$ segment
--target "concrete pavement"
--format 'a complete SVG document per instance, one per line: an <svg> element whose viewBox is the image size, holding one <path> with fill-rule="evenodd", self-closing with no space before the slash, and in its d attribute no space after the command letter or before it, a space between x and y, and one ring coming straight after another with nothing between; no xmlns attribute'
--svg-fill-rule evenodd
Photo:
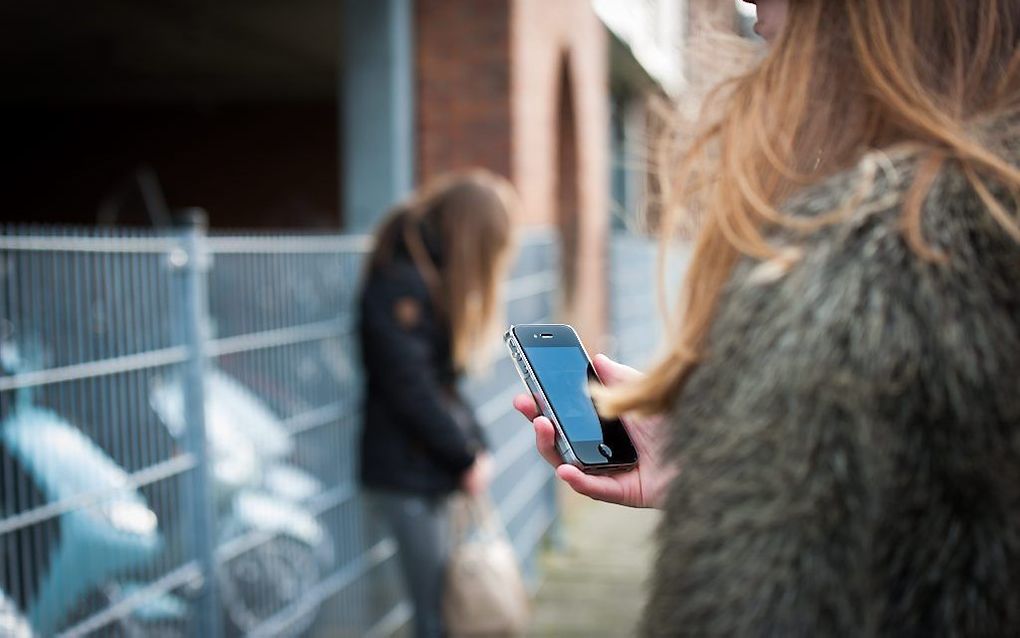
<svg viewBox="0 0 1020 638"><path fill-rule="evenodd" d="M564 513L564 547L547 553L543 565L544 580L535 598L533 626L529 635L535 637L563 637L584 636L614 638L633 635L644 602L646 578L654 555L653 532L659 516L657 511L629 509L595 502L565 490L563 497Z"/></svg>

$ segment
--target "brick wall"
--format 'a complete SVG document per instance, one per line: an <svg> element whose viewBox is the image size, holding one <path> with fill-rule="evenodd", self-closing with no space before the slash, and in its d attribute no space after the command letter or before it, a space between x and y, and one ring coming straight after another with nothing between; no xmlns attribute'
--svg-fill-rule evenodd
<svg viewBox="0 0 1020 638"><path fill-rule="evenodd" d="M482 166L508 177L512 173L511 66L509 0L418 0L416 4L416 116L417 174L421 181L452 169Z"/></svg>
<svg viewBox="0 0 1020 638"><path fill-rule="evenodd" d="M560 219L576 229L576 283L572 306L566 313L593 349L599 348L606 327L605 278L609 199L609 141L608 42L605 27L597 18L587 0L516 0L513 5L513 69L514 173L531 224ZM573 104L573 135L560 131L560 124L571 125L560 113L564 98ZM559 149L560 143L573 140L574 149ZM560 205L569 207L573 198L577 211L564 210ZM573 152L576 162L561 161ZM565 86L571 92L569 99L562 95Z"/></svg>
<svg viewBox="0 0 1020 638"><path fill-rule="evenodd" d="M449 169L481 165L510 177L520 192L523 204L520 225L559 225L565 232L565 248L575 251L573 295L562 317L576 325L593 349L599 349L606 326L605 281L609 178L607 33L586 0L418 0L416 7L418 176L423 180Z"/></svg>

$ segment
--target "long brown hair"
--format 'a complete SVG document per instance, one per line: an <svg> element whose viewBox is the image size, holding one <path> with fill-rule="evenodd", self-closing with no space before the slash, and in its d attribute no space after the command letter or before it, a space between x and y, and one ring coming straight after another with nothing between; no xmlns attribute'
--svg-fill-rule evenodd
<svg viewBox="0 0 1020 638"><path fill-rule="evenodd" d="M392 211L379 228L370 262L370 269L384 268L397 254L399 246L404 246L429 288L434 305L450 329L452 358L457 368L465 368L491 337L502 305L502 286L512 242L512 216L517 205L516 193L508 181L488 171L478 169L444 175L429 182L412 198Z"/></svg>
<svg viewBox="0 0 1020 638"><path fill-rule="evenodd" d="M690 373L704 356L708 332L723 288L742 255L764 260L782 257L768 240L770 230L782 226L807 232L838 220L840 211L814 219L796 218L779 210L783 202L798 191L856 165L871 152L896 147L898 153L912 156L917 172L902 201L902 227L907 242L923 259L947 259L928 245L922 233L922 213L926 197L939 174L950 163L959 169L1005 231L1020 241L1018 222L993 194L992 184L1015 195L1020 189L1020 170L1006 158L1003 145L1016 135L1020 97L1020 0L790 0L787 23L779 40L753 68L721 84L706 101L700 131L682 155L669 187L678 210L699 212L702 223L681 297L682 318L671 339L669 352L641 382L602 394L600 404L607 413L666 411L674 402ZM670 221L659 226L668 243Z"/></svg>

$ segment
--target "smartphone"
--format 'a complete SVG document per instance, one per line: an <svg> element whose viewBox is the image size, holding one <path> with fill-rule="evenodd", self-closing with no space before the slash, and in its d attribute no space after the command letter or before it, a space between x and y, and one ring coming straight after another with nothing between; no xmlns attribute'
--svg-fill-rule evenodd
<svg viewBox="0 0 1020 638"><path fill-rule="evenodd" d="M556 431L556 447L562 459L588 473L608 473L632 468L638 463L637 453L620 419L605 419L598 414L589 391L590 383L601 383L576 332L571 326L562 324L512 325L503 336L518 373L532 395L543 415L550 419Z"/></svg>

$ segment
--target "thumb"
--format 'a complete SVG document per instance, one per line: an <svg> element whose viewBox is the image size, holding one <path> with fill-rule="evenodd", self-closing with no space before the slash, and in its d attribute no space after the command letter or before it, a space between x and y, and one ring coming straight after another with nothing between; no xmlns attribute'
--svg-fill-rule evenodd
<svg viewBox="0 0 1020 638"><path fill-rule="evenodd" d="M601 381L607 386L612 386L636 380L643 376L640 372L630 367L615 361L603 354L597 354L594 359L593 363L596 373Z"/></svg>

